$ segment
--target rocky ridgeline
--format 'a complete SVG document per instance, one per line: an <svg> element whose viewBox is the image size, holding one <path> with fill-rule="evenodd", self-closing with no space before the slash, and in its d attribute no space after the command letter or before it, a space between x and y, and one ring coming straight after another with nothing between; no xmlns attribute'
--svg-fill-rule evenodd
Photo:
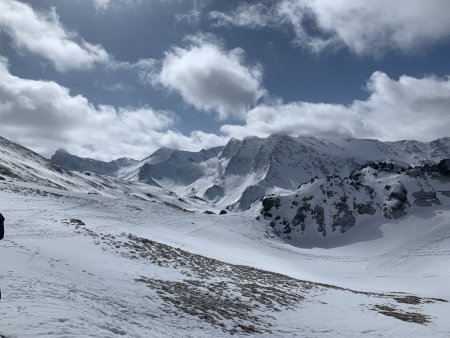
<svg viewBox="0 0 450 338"><path fill-rule="evenodd" d="M450 159L445 159L436 164L430 161L407 167L396 166L393 162L372 162L365 165L359 170L344 178L336 175L331 175L324 178L314 178L307 183L302 185L292 194L276 196L269 196L262 199L261 216L268 221L276 234L287 239L293 239L300 237L314 236L333 237L345 233L363 221L375 216L383 217L387 219L395 219L406 215L409 208L418 207L430 207L434 205L450 205Z"/></svg>
<svg viewBox="0 0 450 338"><path fill-rule="evenodd" d="M129 158L120 158L113 161L107 162L86 158L82 158L71 154L65 150L59 148L51 158L51 161L57 165L62 167L68 170L75 171L87 171L96 173L104 175L114 175L120 168L132 165L138 162L134 160Z"/></svg>

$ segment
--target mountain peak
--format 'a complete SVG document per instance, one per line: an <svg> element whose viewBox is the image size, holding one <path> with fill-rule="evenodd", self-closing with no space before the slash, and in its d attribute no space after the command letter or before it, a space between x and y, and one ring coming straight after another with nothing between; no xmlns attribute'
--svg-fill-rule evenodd
<svg viewBox="0 0 450 338"><path fill-rule="evenodd" d="M447 157L450 152L449 137L429 142L408 141L384 142L374 139L336 138L318 138L311 136L292 137L284 134L275 134L265 138L253 136L240 140L232 138L224 147L212 148L195 152L179 150L164 147L157 150L141 162L125 159L107 162L84 159L62 152L55 154L52 160L66 168L74 170L85 170L116 176L123 179L145 182L173 191L182 197L198 196L210 201L216 208L246 209L258 199L270 193L295 191L299 186L314 177L325 177L329 175L338 175L347 177L367 162L395 160L396 164L405 166L423 160L437 161Z"/></svg>

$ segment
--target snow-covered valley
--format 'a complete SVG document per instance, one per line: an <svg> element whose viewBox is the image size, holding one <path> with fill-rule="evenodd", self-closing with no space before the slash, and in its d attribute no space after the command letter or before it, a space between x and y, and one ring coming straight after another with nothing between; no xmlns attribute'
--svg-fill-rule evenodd
<svg viewBox="0 0 450 338"><path fill-rule="evenodd" d="M136 181L125 181L115 177L105 177L95 174L71 173L57 167L53 168L43 159L3 141L1 149L0 211L6 218L5 238L0 244L0 286L2 290L0 305L0 337L217 337L254 335L268 337L350 337L373 336L410 337L448 337L450 333L450 217L449 202L438 193L439 202L426 207L411 205L402 217L387 219L381 214L358 218L358 225L339 236L317 236L306 241L289 240L275 232L268 219L261 217L262 201L255 203L249 209L220 215L203 213L214 208L205 201L178 196L168 190ZM281 197L291 203L293 196L286 193ZM440 181L439 186L448 184Z"/></svg>

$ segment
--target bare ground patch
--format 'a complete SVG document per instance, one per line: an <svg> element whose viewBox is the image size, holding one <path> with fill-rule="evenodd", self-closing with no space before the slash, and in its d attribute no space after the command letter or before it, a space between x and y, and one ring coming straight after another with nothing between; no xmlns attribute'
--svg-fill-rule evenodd
<svg viewBox="0 0 450 338"><path fill-rule="evenodd" d="M85 225L83 221L77 219L63 220L67 226L73 226L78 233L93 237L95 245L101 245L104 250L110 250L123 257L132 260L141 260L159 267L178 270L184 278L177 280L165 280L139 275L134 281L145 284L152 291L147 297L156 294L163 302L164 311L180 317L195 317L230 334L275 333L276 315L282 311L296 310L305 302L321 302L318 298L322 294L333 290L353 294L364 295L371 304L371 309L381 314L407 322L425 325L431 321L430 317L420 313L422 309L421 305L425 303L445 302L445 300L429 298L423 298L413 295L398 293L387 294L357 291L334 286L295 279L284 275L247 266L231 264L189 252L144 238L124 233L116 235L96 232ZM402 310L402 306L413 308L414 312ZM367 303L360 306L366 307Z"/></svg>

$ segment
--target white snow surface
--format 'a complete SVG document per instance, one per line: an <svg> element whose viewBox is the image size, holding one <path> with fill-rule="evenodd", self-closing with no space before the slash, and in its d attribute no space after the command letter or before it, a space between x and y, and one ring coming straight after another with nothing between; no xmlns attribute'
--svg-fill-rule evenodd
<svg viewBox="0 0 450 338"><path fill-rule="evenodd" d="M48 168L48 161L4 141L0 145L0 162L5 180L0 180L0 210L6 218L5 238L0 243L0 286L2 290L0 305L0 336L9 338L36 337L220 337L253 335L264 337L360 337L364 336L391 337L450 337L450 296L450 212L447 203L426 208L411 208L406 216L393 221L378 217L368 218L344 236L325 238L314 244L289 243L276 236L267 222L256 219L260 210L255 207L243 212L215 215L192 211L209 209L199 200L182 201L170 191L136 182L132 183L96 175L72 174ZM380 313L380 307L402 314L424 315L425 323L409 322ZM413 304L394 299L412 295L423 301ZM18 177L5 175L5 168L9 168ZM267 277L265 271L283 274ZM295 280L308 282L298 288ZM155 242L147 247L147 239Z"/></svg>

